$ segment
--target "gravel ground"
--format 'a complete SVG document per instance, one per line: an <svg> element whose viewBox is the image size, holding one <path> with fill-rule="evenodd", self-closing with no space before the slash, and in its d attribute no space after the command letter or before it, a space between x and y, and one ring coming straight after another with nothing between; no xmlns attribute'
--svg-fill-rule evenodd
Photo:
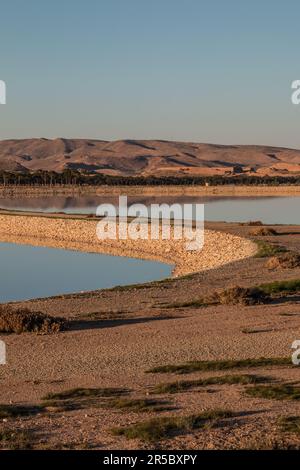
<svg viewBox="0 0 300 470"><path fill-rule="evenodd" d="M300 337L300 313L298 296L289 296L267 305L251 306L212 306L205 308L169 307L173 303L193 300L221 288L234 285L251 286L274 280L300 278L300 268L268 271L265 259L251 257L224 264L218 268L200 272L195 275L137 287L114 289L35 300L16 304L55 315L64 316L71 320L70 330L54 335L43 336L31 334L1 336L7 343L8 364L1 367L0 386L1 402L15 404L38 404L46 393L63 391L75 387L123 387L130 390L130 397L148 397L154 384L176 380L205 378L209 376L248 373L272 377L274 381L300 382L299 367L287 366L217 372L198 372L186 376L170 374L150 374L146 372L150 367L167 364L175 364L191 360L209 360L291 356L291 343ZM47 412L20 418L8 418L0 423L0 429L24 429L32 432L32 444L35 448L60 447L119 449L147 448L153 446L138 439L132 440L111 435L111 428L144 421L151 417L186 415L219 408L230 410L236 414L215 427L179 434L154 446L173 449L284 447L300 446L298 435L283 434L278 425L278 418L288 415L300 415L299 402L270 400L246 396L244 385L215 385L173 395L163 395L176 409L165 412L137 413L98 408L92 403L83 410ZM300 226L276 226L279 235L263 238L295 250L300 250ZM250 227L235 224L211 223L205 228L214 233L222 233L243 239L249 235Z"/></svg>

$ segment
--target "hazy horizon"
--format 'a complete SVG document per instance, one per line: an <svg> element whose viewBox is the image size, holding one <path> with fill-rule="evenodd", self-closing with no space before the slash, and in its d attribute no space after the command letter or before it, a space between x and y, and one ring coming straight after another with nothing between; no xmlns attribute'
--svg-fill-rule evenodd
<svg viewBox="0 0 300 470"><path fill-rule="evenodd" d="M40 137L30 137L20 138L16 137L6 138L0 139L0 141L11 140L32 140L39 139L54 140L58 139L69 140L95 140L107 142L128 141L146 141L169 142L175 142L191 143L207 145L222 145L230 147L239 146L249 146L270 147L283 148L294 150L300 150L300 143L298 147L290 147L277 145L267 144L246 143L240 144L234 143L229 143L225 144L221 142L202 142L180 139L182 140L161 139L149 138L143 139L145 138L131 139L132 138L112 139L93 138L78 136L80 137L65 137L61 136L51 137L46 137L42 136Z"/></svg>

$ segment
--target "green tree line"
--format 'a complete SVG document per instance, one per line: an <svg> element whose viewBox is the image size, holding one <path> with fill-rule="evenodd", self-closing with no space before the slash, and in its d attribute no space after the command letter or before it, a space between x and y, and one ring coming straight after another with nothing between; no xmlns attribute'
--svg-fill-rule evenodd
<svg viewBox="0 0 300 470"><path fill-rule="evenodd" d="M300 185L300 176L249 176L241 174L234 176L183 176L185 177L165 176L160 177L150 176L145 177L141 176L113 176L93 173L81 172L74 170L66 170L60 173L52 171L40 171L24 173L16 172L0 171L0 185L5 186L60 186L64 185L77 186L96 186L109 185L114 186L118 185L127 186L134 186L138 185L143 186L174 185L198 185L202 186L209 185L213 186L224 185L251 185L255 186L264 185L272 186L283 185Z"/></svg>

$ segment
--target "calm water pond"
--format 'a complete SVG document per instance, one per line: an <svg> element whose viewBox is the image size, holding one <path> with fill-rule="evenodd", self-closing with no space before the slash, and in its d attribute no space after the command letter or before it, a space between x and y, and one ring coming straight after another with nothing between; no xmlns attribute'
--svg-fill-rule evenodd
<svg viewBox="0 0 300 470"><path fill-rule="evenodd" d="M107 255L76 252L67 250L20 245L9 243L0 243L0 261L2 268L0 272L0 302L20 300L38 297L44 297L66 293L78 292L129 284L140 283L170 277L172 267L162 263Z"/></svg>
<svg viewBox="0 0 300 470"><path fill-rule="evenodd" d="M104 288L135 283L140 283L167 277L171 274L172 267L161 263L134 259L97 254L90 254L50 248L24 246L6 243L0 243L0 261L3 268L0 273L0 302L48 296L67 293ZM275 224L300 224L300 197L257 197L253 198L245 197L212 197L208 198L186 197L135 197L128 199L128 204L142 203L148 206L152 203L200 203L205 204L205 219L213 221L237 221L260 220L266 223ZM80 197L51 197L16 199L0 199L0 208L50 212L81 213L95 213L98 205L102 203L111 203L118 205L118 197L106 197L84 196Z"/></svg>
<svg viewBox="0 0 300 470"><path fill-rule="evenodd" d="M300 224L300 197L225 197L221 198L217 197L204 197L200 198L194 197L136 197L134 198L128 198L128 204L137 203L142 203L148 205L152 203L201 203L205 204L205 219L213 221L236 221L261 220L266 223L273 224ZM69 213L95 213L98 205L104 202L109 203L118 204L118 199L115 197L94 197L83 196L79 197L52 197L16 199L0 199L0 207L10 209L19 209L50 212L59 211Z"/></svg>

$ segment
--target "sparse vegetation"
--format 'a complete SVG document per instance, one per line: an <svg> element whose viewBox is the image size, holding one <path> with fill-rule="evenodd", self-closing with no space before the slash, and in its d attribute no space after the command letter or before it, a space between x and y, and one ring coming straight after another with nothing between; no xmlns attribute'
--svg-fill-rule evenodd
<svg viewBox="0 0 300 470"><path fill-rule="evenodd" d="M291 366L292 364L290 358L261 358L257 359L252 359L210 361L193 361L176 365L168 365L155 367L145 372L148 373L167 373L186 374L201 371L212 371L236 369L256 368L274 366Z"/></svg>
<svg viewBox="0 0 300 470"><path fill-rule="evenodd" d="M281 384L277 385L259 385L251 387L246 390L246 394L252 397L264 398L268 399L281 400L300 400L300 387L288 384Z"/></svg>
<svg viewBox="0 0 300 470"><path fill-rule="evenodd" d="M121 389L76 389L60 394L49 394L44 397L42 404L33 406L29 405L16 405L4 404L0 405L0 418L12 418L35 415L39 413L68 411L76 409L81 409L91 407L117 409L126 411L143 412L157 412L166 411L174 409L168 401L144 398L133 399L121 398L125 392Z"/></svg>
<svg viewBox="0 0 300 470"><path fill-rule="evenodd" d="M236 286L221 290L204 297L186 302L169 304L163 307L166 308L187 308L191 307L198 308L202 308L214 305L243 305L247 306L263 304L270 302L274 296L274 298L283 293L285 294L294 294L300 292L300 279L291 279L293 280L280 281L276 281L269 283L267 283L252 287L244 287Z"/></svg>
<svg viewBox="0 0 300 470"><path fill-rule="evenodd" d="M274 450L299 450L299 444L293 442L289 442L279 436L267 435L259 435L252 438L248 443L244 450L258 451L259 450L267 451Z"/></svg>
<svg viewBox="0 0 300 470"><path fill-rule="evenodd" d="M33 332L43 334L57 333L65 328L66 324L65 319L50 316L40 312L34 312L27 309L15 309L7 305L0 305L0 333L15 333L19 334L25 332Z"/></svg>
<svg viewBox="0 0 300 470"><path fill-rule="evenodd" d="M33 433L27 430L18 431L20 430L5 429L0 431L0 445L2 449L13 450L29 450L33 448Z"/></svg>
<svg viewBox="0 0 300 470"><path fill-rule="evenodd" d="M281 418L277 421L280 427L283 432L291 433L300 434L300 416L286 416Z"/></svg>
<svg viewBox="0 0 300 470"><path fill-rule="evenodd" d="M286 294L294 294L298 292L300 292L300 279L291 279L293 280L279 281L275 281L273 282L260 285L259 288L261 290L267 295L275 295L283 293Z"/></svg>
<svg viewBox="0 0 300 470"><path fill-rule="evenodd" d="M43 411L42 407L38 406L22 405L4 404L0 404L0 418L5 418L16 417L33 415L42 411Z"/></svg>
<svg viewBox="0 0 300 470"><path fill-rule="evenodd" d="M170 287L173 283L177 281L179 279L173 278L166 278L161 280L146 282L148 283L138 284L134 284L115 286L105 290L110 291L116 291L120 292L124 291L137 290L149 289L157 287L166 288ZM187 278L194 275L194 274L187 275L181 277L182 279Z"/></svg>
<svg viewBox="0 0 300 470"><path fill-rule="evenodd" d="M117 401L121 399L121 397L129 393L128 389L114 388L77 388L55 393L50 393L42 398L45 411L54 412L67 411L92 407L96 408L103 407L117 407Z"/></svg>
<svg viewBox="0 0 300 470"><path fill-rule="evenodd" d="M211 377L204 379L199 379L187 381L179 381L168 383L160 384L154 387L152 393L158 394L171 393L178 393L186 391L195 388L200 387L204 387L214 385L245 385L261 383L270 380L269 378L253 375L224 375L226 376Z"/></svg>
<svg viewBox="0 0 300 470"><path fill-rule="evenodd" d="M295 252L290 251L283 253L270 258L266 263L266 267L271 270L278 269L292 269L300 267L300 254L299 254Z"/></svg>
<svg viewBox="0 0 300 470"><path fill-rule="evenodd" d="M175 408L169 402L161 400L156 400L145 398L112 398L105 396L86 395L75 398L62 400L48 400L43 402L43 410L50 412L54 412L69 411L78 409L95 408L101 408L114 409L122 411L137 412L159 412L172 410Z"/></svg>
<svg viewBox="0 0 300 470"><path fill-rule="evenodd" d="M109 401L105 404L107 408L112 408L126 411L143 412L156 412L167 411L173 409L169 402L159 400L147 399L130 399L120 398L120 399Z"/></svg>
<svg viewBox="0 0 300 470"><path fill-rule="evenodd" d="M258 221L251 221L251 220L246 222L242 222L238 225L245 226L263 226L263 225L262 221L256 220Z"/></svg>
<svg viewBox="0 0 300 470"><path fill-rule="evenodd" d="M258 249L255 255L256 258L262 258L271 257L277 255L277 254L286 252L287 250L284 246L273 243L271 243L261 240L254 240L257 245Z"/></svg>
<svg viewBox="0 0 300 470"><path fill-rule="evenodd" d="M117 397L128 394L128 390L119 388L76 388L56 393L50 393L43 397L43 400L63 400L83 398L90 397L100 397L104 398L109 397Z"/></svg>
<svg viewBox="0 0 300 470"><path fill-rule="evenodd" d="M170 304L164 305L164 308L170 309L173 308L197 308L206 307L211 305L215 305L219 304L217 302L213 302L207 299L196 299L191 301L183 302L175 302Z"/></svg>
<svg viewBox="0 0 300 470"><path fill-rule="evenodd" d="M123 436L129 439L139 439L148 442L156 442L162 439L165 439L177 434L182 434L190 432L196 429L203 428L207 426L214 426L220 420L232 417L233 415L232 411L222 410L212 410L189 416L174 416L157 418L144 422L135 424L128 427L111 429L113 434L119 436Z"/></svg>
<svg viewBox="0 0 300 470"><path fill-rule="evenodd" d="M215 292L208 296L201 298L192 300L187 302L167 304L164 308L202 308L214 305L235 305L239 304L246 305L254 305L266 303L269 299L268 295L264 291L258 287L252 287L246 288L238 286L235 286L230 288Z"/></svg>

